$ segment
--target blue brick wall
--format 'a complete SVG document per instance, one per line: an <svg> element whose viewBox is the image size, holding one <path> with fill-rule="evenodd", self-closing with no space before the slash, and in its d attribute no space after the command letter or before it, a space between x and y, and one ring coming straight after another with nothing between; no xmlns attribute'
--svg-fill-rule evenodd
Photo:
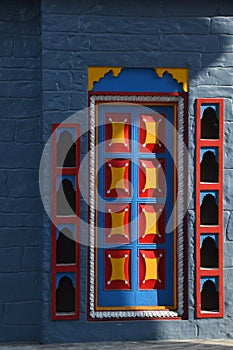
<svg viewBox="0 0 233 350"><path fill-rule="evenodd" d="M194 195L195 111L195 99L201 97L221 97L225 99L225 190L224 205L225 227L224 241L225 249L225 319L195 320L195 287L194 283L195 273L194 255L195 223L194 196L191 202L188 215L189 227L188 234L189 250L188 303L189 317L187 321L145 322L121 322L87 323L86 318L87 259L85 246L81 250L81 321L63 322L52 322L50 316L50 291L49 286L51 266L48 261L52 245L47 244L42 261L47 261L43 279L44 288L43 299L43 311L42 342L67 341L122 339L214 338L233 337L232 319L233 309L232 297L233 263L232 255L233 243L233 224L232 179L233 176L232 149L233 128L232 105L232 88L231 84L233 55L232 43L233 21L233 5L228 1L202 1L198 0L194 2L165 0L161 1L116 1L98 0L88 1L42 0L42 8L43 106L43 138L45 142L50 134L52 121L61 121L73 113L87 106L87 66L166 67L188 67L190 72L189 109L189 145L191 161L189 167L189 192ZM43 238L48 242L50 232L47 232L47 238Z"/></svg>
<svg viewBox="0 0 233 350"><path fill-rule="evenodd" d="M2 0L0 4L0 40L1 44L0 57L0 191L0 342L7 341L30 341L39 339L41 315L41 221L41 202L39 196L38 171L41 149L41 84L40 35L41 29L40 2L32 0L26 1L8 1Z"/></svg>
<svg viewBox="0 0 233 350"><path fill-rule="evenodd" d="M35 0L2 0L0 4L0 38L1 42L0 63L0 283L0 341L15 340L39 340L43 342L66 342L100 340L192 338L224 338L233 336L232 320L233 310L233 213L232 190L233 171L232 146L233 139L232 84L233 49L231 36L233 32L233 4L227 0L198 0L194 2L165 0L161 1L97 0L44 0L40 2ZM81 315L79 321L51 321L51 224L45 212L41 210L38 185L38 170L41 152L41 141L45 144L50 135L52 123L62 121L76 111L87 107L87 66L160 67L188 67L190 72L189 91L189 147L191 160L189 167L189 192L194 195L195 99L199 97L221 97L225 99L225 118L224 209L225 229L224 233L225 319L195 320L194 256L195 228L194 200L190 202L188 239L189 245L189 276L188 299L189 319L184 321L112 322L88 323L86 317L87 265L87 247L81 246ZM82 204L82 216L86 216L86 207Z"/></svg>

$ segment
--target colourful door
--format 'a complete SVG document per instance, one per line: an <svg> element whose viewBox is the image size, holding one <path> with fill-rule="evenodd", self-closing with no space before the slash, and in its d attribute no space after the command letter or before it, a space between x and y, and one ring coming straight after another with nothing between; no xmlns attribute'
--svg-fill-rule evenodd
<svg viewBox="0 0 233 350"><path fill-rule="evenodd" d="M176 151L176 138L175 133L177 113L175 104L162 102L143 106L127 104L107 104L99 103L97 109L97 119L98 131L96 139L99 147L96 152L97 182L96 206L98 210L96 216L97 227L96 232L96 276L95 280L96 310L177 310L176 275L176 235L174 205L176 198L176 169L175 165Z"/></svg>

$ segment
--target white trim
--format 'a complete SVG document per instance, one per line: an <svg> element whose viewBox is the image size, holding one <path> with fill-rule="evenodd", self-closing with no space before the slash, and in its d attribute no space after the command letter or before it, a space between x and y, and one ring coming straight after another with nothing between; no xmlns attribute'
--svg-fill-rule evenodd
<svg viewBox="0 0 233 350"><path fill-rule="evenodd" d="M146 311L141 311L100 311L96 312L92 311L90 312L90 316L93 318L103 319L104 318L177 318L178 314L176 312L170 311Z"/></svg>
<svg viewBox="0 0 233 350"><path fill-rule="evenodd" d="M184 213L184 178L183 180L184 172L184 100L182 97L178 97L178 127L177 134L178 138L177 143L177 155L178 187L178 205L177 209L178 215L177 219L179 224L177 228L177 248L178 262L177 266L178 280L178 313L182 315L184 311L184 236L183 227L184 221L183 223Z"/></svg>
<svg viewBox="0 0 233 350"><path fill-rule="evenodd" d="M180 96L148 96L113 95L109 96L105 95L95 95L90 97L90 235L89 239L90 245L90 293L89 297L90 307L90 314L91 318L103 319L104 318L175 318L183 315L184 309L184 246L183 227L184 203L183 199L184 193L183 177L184 167L184 99ZM178 218L179 225L177 229L177 233L178 237L177 242L177 247L178 269L177 273L178 285L178 309L175 311L147 311L143 310L133 311L96 311L94 306L95 302L95 101L99 101L106 102L110 101L119 102L128 102L132 103L137 102L178 102L178 135L177 139L178 169L178 186L179 198L183 200L178 201Z"/></svg>

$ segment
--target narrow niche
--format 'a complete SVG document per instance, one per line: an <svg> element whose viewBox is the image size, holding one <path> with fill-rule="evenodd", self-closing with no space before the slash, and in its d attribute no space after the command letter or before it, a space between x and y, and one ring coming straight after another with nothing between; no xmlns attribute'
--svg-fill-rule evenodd
<svg viewBox="0 0 233 350"><path fill-rule="evenodd" d="M219 312L219 294L217 289L216 282L213 281L209 279L207 279L203 284L201 292L201 311Z"/></svg>
<svg viewBox="0 0 233 350"><path fill-rule="evenodd" d="M59 139L57 143L57 166L60 167L75 167L76 165L76 143L73 142L73 138L71 132L65 130L63 131L62 131L59 137Z"/></svg>
<svg viewBox="0 0 233 350"><path fill-rule="evenodd" d="M217 151L214 149L209 149L205 151L201 150L202 153L202 151L205 153L201 154L202 158L201 165L201 175L200 173L201 182L209 182L214 183L218 182L219 165L217 160L216 159L216 155Z"/></svg>
<svg viewBox="0 0 233 350"><path fill-rule="evenodd" d="M75 177L69 178L63 178L58 187L57 194L57 215L63 215L61 216L70 215L75 215L76 211L76 191L74 188L74 183Z"/></svg>
<svg viewBox="0 0 233 350"><path fill-rule="evenodd" d="M75 288L73 285L72 279L68 276L64 275L66 276L61 277L59 281L58 286L56 290L56 312L59 313L71 313L75 312Z"/></svg>
<svg viewBox="0 0 233 350"><path fill-rule="evenodd" d="M218 225L218 206L216 203L216 199L214 195L210 193L207 193L203 198L202 203L200 207L200 224L203 225Z"/></svg>
<svg viewBox="0 0 233 350"><path fill-rule="evenodd" d="M57 236L58 235L56 243L56 263L59 264L71 264L75 263L75 257L76 243L74 239L74 236L72 232L69 228L65 227L61 229L63 230L58 230Z"/></svg>
<svg viewBox="0 0 233 350"><path fill-rule="evenodd" d="M205 108L202 115L201 124L201 139L218 139L219 137L219 121L217 117L216 111L213 107L209 106L210 107Z"/></svg>
<svg viewBox="0 0 233 350"><path fill-rule="evenodd" d="M204 240L203 238L201 249L201 267L204 268L218 268L218 248L215 241L214 237L208 236L203 236Z"/></svg>

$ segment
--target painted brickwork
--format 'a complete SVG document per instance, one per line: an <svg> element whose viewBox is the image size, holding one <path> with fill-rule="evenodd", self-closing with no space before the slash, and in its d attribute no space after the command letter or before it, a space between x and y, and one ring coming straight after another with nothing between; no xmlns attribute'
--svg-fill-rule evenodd
<svg viewBox="0 0 233 350"><path fill-rule="evenodd" d="M0 296L0 340L23 340L38 339L44 342L68 342L88 340L195 338L224 338L233 336L233 253L233 202L232 198L233 160L232 68L233 56L232 40L233 26L233 4L228 0L191 2L183 1L128 1L42 0L41 9L42 33L41 37L42 61L40 61L40 28L39 3L35 1L5 1L0 4L1 57L0 78L1 82L0 139L0 226L0 277L1 281ZM88 323L86 319L87 252L85 247L81 247L80 321L51 321L51 224L46 214L41 210L38 187L38 169L40 154L40 138L46 142L51 133L52 123L60 122L76 111L87 107L87 66L102 66L147 67L188 67L190 72L189 89L189 146L190 154L189 177L189 191L194 194L195 98L211 97L225 98L224 216L225 222L225 235L224 239L225 319L195 320L194 255L195 222L194 199L190 202L188 239L189 261L188 320L183 321L97 322ZM86 216L86 206L81 202L82 218ZM81 149L85 154L86 140L82 139ZM43 259L40 265L40 243L43 247ZM42 100L40 93L40 77L42 73ZM41 268L43 272L42 286L40 286L40 272ZM40 129L40 119L41 105L42 109L42 129ZM40 325L40 312L43 316ZM44 239L40 242L41 233ZM39 323L41 331L39 336Z"/></svg>
<svg viewBox="0 0 233 350"><path fill-rule="evenodd" d="M41 150L40 141L41 137L40 126L41 94L40 75L40 10L38 1L1 1L0 6L0 123L0 321L0 342L14 340L36 340L39 336L39 332L41 308L41 289L40 280L41 258L40 244L41 232L41 206L38 185L38 169Z"/></svg>
<svg viewBox="0 0 233 350"><path fill-rule="evenodd" d="M233 335L232 316L232 284L233 276L232 245L233 205L231 197L233 172L231 147L233 133L231 100L232 96L232 39L230 35L233 30L233 5L228 1L212 1L191 3L182 1L178 2L167 1L157 2L151 1L141 2L119 1L111 3L107 1L72 1L68 3L64 1L44 0L42 10L43 88L43 100L44 142L49 135L52 121L56 122L87 106L87 67L97 65L103 66L156 67L188 67L190 72L189 109L189 144L190 152L189 181L189 191L193 192L194 188L195 110L195 99L203 97L220 97L225 99L225 195L224 199L225 231L225 319L195 320L194 255L194 234L195 222L194 201L190 203L189 218L189 295L188 299L189 319L185 321L148 322L86 323L86 260L81 259L81 311L80 320L68 323L50 322L49 293L44 294L43 341L86 340L102 339L183 338L228 337ZM49 283L49 265L47 274L44 274L44 286ZM48 250L44 250L44 260L50 253L50 246L47 246ZM85 253L84 247L80 253Z"/></svg>

